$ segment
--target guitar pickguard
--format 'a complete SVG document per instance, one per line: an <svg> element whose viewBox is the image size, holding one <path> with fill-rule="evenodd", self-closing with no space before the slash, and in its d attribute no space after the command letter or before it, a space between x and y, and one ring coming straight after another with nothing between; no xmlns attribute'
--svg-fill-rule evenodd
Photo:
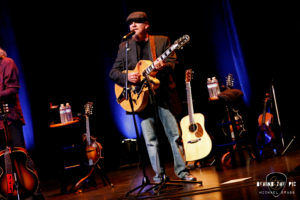
<svg viewBox="0 0 300 200"><path fill-rule="evenodd" d="M142 81L135 85L132 85L129 91L131 92L131 96L136 95L136 99L133 99L133 103L134 102L139 99L140 95L143 91L143 90L146 86L146 79L143 79ZM125 99L126 101L126 92L124 87L123 91L122 91L117 99L117 101L119 104L123 102Z"/></svg>

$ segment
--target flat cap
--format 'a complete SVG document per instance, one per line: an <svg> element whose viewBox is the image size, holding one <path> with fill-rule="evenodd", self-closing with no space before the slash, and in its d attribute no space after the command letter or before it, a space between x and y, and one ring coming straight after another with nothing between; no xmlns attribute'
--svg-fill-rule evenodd
<svg viewBox="0 0 300 200"><path fill-rule="evenodd" d="M130 13L126 20L127 23L130 23L134 21L137 22L143 22L148 21L148 18L146 13L142 11L134 11L136 12L132 12L131 15Z"/></svg>

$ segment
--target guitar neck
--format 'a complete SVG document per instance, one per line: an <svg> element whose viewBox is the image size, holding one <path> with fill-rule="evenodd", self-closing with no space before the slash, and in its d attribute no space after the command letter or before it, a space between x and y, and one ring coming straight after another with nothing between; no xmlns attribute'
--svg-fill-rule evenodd
<svg viewBox="0 0 300 200"><path fill-rule="evenodd" d="M267 106L267 102L265 100L264 105L264 106L262 118L262 124L265 125L265 119Z"/></svg>
<svg viewBox="0 0 300 200"><path fill-rule="evenodd" d="M4 154L5 170L7 182L7 192L8 194L12 194L14 191L14 186L13 182L14 183L12 167L11 156L10 158L11 149L8 147L7 146Z"/></svg>
<svg viewBox="0 0 300 200"><path fill-rule="evenodd" d="M11 163L10 152L11 154L10 150L11 151L9 147L7 147L4 154L5 166L6 174L12 174L12 168Z"/></svg>
<svg viewBox="0 0 300 200"><path fill-rule="evenodd" d="M174 44L170 47L161 55L148 67L143 71L143 75L146 76L148 76L155 68L154 63L155 61L164 60L176 49L177 44Z"/></svg>
<svg viewBox="0 0 300 200"><path fill-rule="evenodd" d="M187 99L188 108L188 112L189 116L190 124L194 124L194 116L193 118L194 114L193 103L191 90L191 86L190 82L186 82Z"/></svg>
<svg viewBox="0 0 300 200"><path fill-rule="evenodd" d="M86 137L87 145L89 146L91 144L90 133L89 118L90 117L86 116Z"/></svg>

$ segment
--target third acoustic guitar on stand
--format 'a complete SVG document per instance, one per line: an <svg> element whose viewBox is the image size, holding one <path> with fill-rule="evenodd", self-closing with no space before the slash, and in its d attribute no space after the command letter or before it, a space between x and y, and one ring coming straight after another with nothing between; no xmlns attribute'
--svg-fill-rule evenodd
<svg viewBox="0 0 300 200"><path fill-rule="evenodd" d="M186 89L187 93L188 111L188 115L183 118L180 122L180 124L182 131L182 137L184 148L185 153L186 161L192 161L199 160L208 156L211 151L212 147L212 142L208 134L205 129L204 124L204 118L203 114L199 113L194 113L193 106L190 81L191 81L192 70L186 70Z"/></svg>

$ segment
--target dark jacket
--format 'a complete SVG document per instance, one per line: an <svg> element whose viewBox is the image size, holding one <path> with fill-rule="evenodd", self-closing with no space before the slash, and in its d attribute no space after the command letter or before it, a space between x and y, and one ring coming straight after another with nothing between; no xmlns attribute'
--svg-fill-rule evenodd
<svg viewBox="0 0 300 200"><path fill-rule="evenodd" d="M170 55L165 60L168 66L158 72L156 76L160 81L160 86L155 92L156 101L158 105L169 109L169 102L171 98L170 95L170 90L174 90L174 88L170 88L170 85L174 85L173 79L170 78L175 67L176 57L175 51ZM125 65L126 61L125 52L126 42L122 42L119 46L118 53L112 68L109 74L110 78L116 83L122 86L125 86L126 77L124 73L121 72L125 70ZM158 35L152 37L154 37L156 57L157 58L163 54L171 45L169 38L165 36L156 36ZM137 56L137 52L136 41L131 38L128 42L129 51L128 52L128 69L133 70L138 62ZM150 58L152 58L151 48L149 44L149 50Z"/></svg>
<svg viewBox="0 0 300 200"><path fill-rule="evenodd" d="M8 122L9 125L13 121L19 121L23 124L25 123L23 115L21 108L18 94L20 86L19 81L19 74L18 69L13 59L7 57L3 57L5 58L0 59L0 104L7 104L8 106L9 112L7 116ZM3 129L3 124L1 121L0 125L0 129Z"/></svg>
<svg viewBox="0 0 300 200"><path fill-rule="evenodd" d="M126 60L125 56L125 52L126 42L122 42L119 46L117 57L109 74L110 78L118 84L124 87L126 78L122 71L124 71L126 66L125 65ZM136 41L132 39L131 38L128 42L129 51L128 52L128 69L130 70L134 69L138 61L137 58ZM154 36L155 45L156 51L156 57L158 57L162 54L163 54L166 49L171 45L170 42L169 38L165 36ZM175 53L169 56L166 60L172 69L174 69L175 65L176 55ZM150 57L152 57L151 52L149 48Z"/></svg>

